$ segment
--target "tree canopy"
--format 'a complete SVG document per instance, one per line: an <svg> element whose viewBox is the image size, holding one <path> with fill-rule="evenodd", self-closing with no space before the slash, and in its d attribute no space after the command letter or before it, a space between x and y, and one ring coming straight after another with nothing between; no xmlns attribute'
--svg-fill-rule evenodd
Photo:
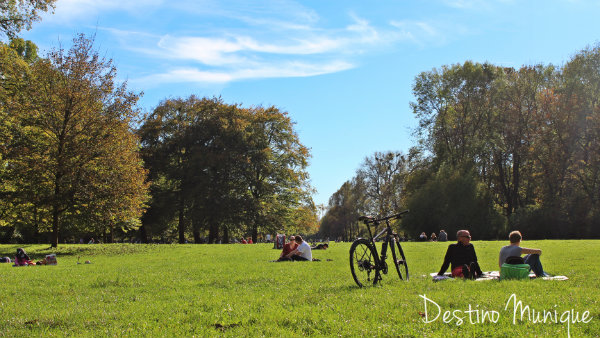
<svg viewBox="0 0 600 338"><path fill-rule="evenodd" d="M574 55L564 66L542 65L524 66L518 69L471 62L446 66L420 73L415 79L411 107L419 123L415 131L418 143L407 158L406 169L387 178L385 182L397 181L395 191L403 194L396 200L412 210L403 220L401 228L415 236L423 231L429 233L445 229L450 233L462 228L469 228L480 238L504 238L510 229L519 229L527 232L529 238L596 237L600 229L600 107L600 46L587 48ZM335 194L354 192L353 200L370 199L384 192L379 168L390 169L390 164L381 167L383 155L376 153L373 160L367 160L353 181L353 186L362 181L366 186L360 189L347 189L346 184ZM340 215L339 198L330 200L329 211L324 217L321 230L325 234L338 234L347 222ZM361 209L361 205L353 205L354 209L375 214L398 210L397 206L379 209Z"/></svg>
<svg viewBox="0 0 600 338"><path fill-rule="evenodd" d="M0 32L9 38L14 38L23 29L29 30L34 22L41 20L40 14L43 12L53 11L56 0L4 0L0 2Z"/></svg>
<svg viewBox="0 0 600 338"><path fill-rule="evenodd" d="M93 47L93 40L80 35L73 42L73 46L67 51L59 49L50 52L47 58L37 60L31 65L21 64L22 70L11 76L5 72L4 84L17 83L21 88L7 95L11 98L4 106L14 122L5 127L10 135L7 147L5 179L7 189L3 192L13 207L13 222L21 223L38 233L52 231L51 245L57 246L60 238L60 229L70 227L69 235L88 231L101 232L110 230L116 225L136 229L146 198L146 173L137 150L138 143L129 123L138 113L136 106L138 95L128 91L125 84L117 85L114 81L117 72L111 61L100 57Z"/></svg>
<svg viewBox="0 0 600 338"><path fill-rule="evenodd" d="M240 236L249 234L256 241L260 232L274 232L282 227L309 230L317 225L316 214L309 193L308 176L305 170L309 153L299 140L293 129L293 125L287 114L274 107L258 107L244 108L235 104L226 104L219 98L199 98L191 96L186 99L171 99L163 101L145 121L139 131L142 141L144 158L149 169L152 182L153 200L144 222L145 240L164 232L164 222L176 224L178 241L182 243L186 241L186 233L191 229L195 242L202 242L201 233L208 230L208 242L229 242L231 235Z"/></svg>

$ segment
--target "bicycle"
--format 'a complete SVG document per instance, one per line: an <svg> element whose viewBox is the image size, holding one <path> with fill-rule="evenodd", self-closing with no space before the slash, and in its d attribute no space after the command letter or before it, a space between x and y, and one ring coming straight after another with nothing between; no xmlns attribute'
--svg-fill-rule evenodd
<svg viewBox="0 0 600 338"><path fill-rule="evenodd" d="M392 256L396 270L401 280L409 281L409 275L408 268L404 252L401 246L398 234L392 230L389 221L392 219L399 219L409 211L405 210L397 214L377 219L366 216L361 216L358 220L364 222L367 227L369 235L369 239L363 238L359 238L354 241L350 249L350 266L352 275L356 283L361 287L368 283L375 285L382 280L381 274L388 274L388 266L386 262L388 245L391 249ZM387 227L373 237L371 230L369 225L374 225L376 232L377 226L384 220ZM382 245L380 258L378 255L377 248L374 242L385 233L385 236ZM396 254L396 246L398 250L398 257Z"/></svg>

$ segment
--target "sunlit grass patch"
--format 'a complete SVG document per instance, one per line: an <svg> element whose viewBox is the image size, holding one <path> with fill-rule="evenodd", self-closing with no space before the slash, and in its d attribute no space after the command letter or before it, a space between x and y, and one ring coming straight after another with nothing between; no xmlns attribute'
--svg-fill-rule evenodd
<svg viewBox="0 0 600 338"><path fill-rule="evenodd" d="M535 310L589 311L592 321L570 324L571 337L600 335L599 267L590 260L600 254L599 241L531 241L526 246L542 248L544 268L550 273L567 275L570 279L562 282L536 280L526 281L492 281L478 282L457 280L434 283L428 274L439 269L448 243L404 243L411 277L408 282L400 281L394 272L384 276L380 286L359 289L354 283L349 270L349 243L332 243L330 249L312 253L320 262L270 262L278 257L279 252L267 244L245 245L65 245L54 251L43 245L22 246L36 259L53 252L58 255L58 265L13 268L8 264L0 264L1 295L0 336L282 336L286 335L443 337L450 336L539 336L544 337L567 336L567 325L560 323L534 323L526 320L513 323L511 309L504 310L512 294ZM498 249L506 243L474 241L482 270L497 270ZM423 295L433 301L444 311L462 311L462 324L455 320L444 322L442 318L424 323L424 300ZM470 322L468 316L469 305L480 312L495 311L499 313L498 321ZM10 256L17 246L1 245L0 254ZM76 264L89 260L93 264Z"/></svg>

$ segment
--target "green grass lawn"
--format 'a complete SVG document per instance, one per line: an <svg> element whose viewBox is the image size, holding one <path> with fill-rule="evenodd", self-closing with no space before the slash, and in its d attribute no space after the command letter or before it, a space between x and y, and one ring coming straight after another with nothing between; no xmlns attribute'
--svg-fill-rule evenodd
<svg viewBox="0 0 600 338"><path fill-rule="evenodd" d="M568 337L599 337L600 331L600 241L576 240L572 241L526 241L522 246L542 248L544 269L550 273L569 276L569 281L469 281L451 280L433 283L428 273L439 270L448 243L408 243L404 245L411 276L408 282L401 282L393 269L384 277L380 287L357 288L350 274L348 258L350 243L332 243L329 250L312 252L321 262L268 262L278 257L279 251L266 244L244 245L61 245L58 250L50 250L47 245L23 245L33 259L40 259L52 251L58 255L58 266L13 267L9 264L0 264L0 336L26 337L31 336L294 336L306 335L329 336L478 337ZM505 308L512 294L524 305L535 311L557 313L559 323L518 320L513 324L513 302ZM473 241L483 270L497 270L498 251L506 242ZM0 245L0 256L14 257L17 245ZM495 324L487 317L485 323L477 322L475 312L492 314L497 311ZM425 301L420 295L428 297L428 323L424 322ZM433 302L439 305L442 311L437 320L432 321L438 311ZM580 322L585 311L589 311L587 323ZM444 311L450 311L447 324L443 319ZM93 264L76 264L90 259Z"/></svg>

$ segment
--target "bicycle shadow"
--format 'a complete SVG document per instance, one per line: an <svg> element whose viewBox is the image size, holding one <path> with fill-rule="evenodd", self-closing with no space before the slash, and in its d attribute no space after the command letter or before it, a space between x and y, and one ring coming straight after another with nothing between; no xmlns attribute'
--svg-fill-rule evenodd
<svg viewBox="0 0 600 338"><path fill-rule="evenodd" d="M333 286L327 289L333 292L358 292L367 289L380 288L385 286L380 283L376 285L374 285L370 284L361 288L353 281L352 280L349 284Z"/></svg>

